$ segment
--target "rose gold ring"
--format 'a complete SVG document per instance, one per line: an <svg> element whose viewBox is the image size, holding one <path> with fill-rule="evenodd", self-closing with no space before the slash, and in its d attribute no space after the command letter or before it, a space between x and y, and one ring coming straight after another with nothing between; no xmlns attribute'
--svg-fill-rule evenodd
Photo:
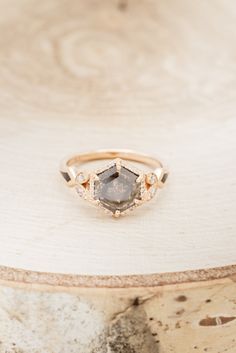
<svg viewBox="0 0 236 353"><path fill-rule="evenodd" d="M150 200L155 196L158 189L163 187L168 177L168 173L159 160L153 157L140 153L128 150L100 150L93 152L77 154L63 160L60 167L60 172L69 187L74 187L81 197L102 209L108 214L118 217L126 214L138 206ZM99 161L97 160L112 160L107 165L95 170L90 170L84 169L86 163ZM150 169L141 171L134 165L130 164L129 161L144 165Z"/></svg>

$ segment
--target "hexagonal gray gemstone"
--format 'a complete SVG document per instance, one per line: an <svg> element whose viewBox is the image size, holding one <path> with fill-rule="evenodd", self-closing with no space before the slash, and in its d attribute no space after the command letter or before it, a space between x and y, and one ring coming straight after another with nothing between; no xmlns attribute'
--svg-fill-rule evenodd
<svg viewBox="0 0 236 353"><path fill-rule="evenodd" d="M135 204L135 199L141 199L141 183L136 181L139 175L122 166L120 170L117 170L116 164L108 169L98 174L99 180L95 182L95 199L99 200L104 207L114 213L118 210L119 211L124 211L131 207Z"/></svg>

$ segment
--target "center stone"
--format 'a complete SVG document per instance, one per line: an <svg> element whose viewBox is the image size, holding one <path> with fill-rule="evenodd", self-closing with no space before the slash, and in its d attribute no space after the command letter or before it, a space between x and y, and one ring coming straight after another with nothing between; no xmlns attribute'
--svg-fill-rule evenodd
<svg viewBox="0 0 236 353"><path fill-rule="evenodd" d="M95 199L99 200L103 206L114 213L118 210L122 212L131 207L135 204L135 199L141 199L141 183L136 181L139 175L122 166L118 171L116 164L108 169L96 175L100 178L95 183Z"/></svg>

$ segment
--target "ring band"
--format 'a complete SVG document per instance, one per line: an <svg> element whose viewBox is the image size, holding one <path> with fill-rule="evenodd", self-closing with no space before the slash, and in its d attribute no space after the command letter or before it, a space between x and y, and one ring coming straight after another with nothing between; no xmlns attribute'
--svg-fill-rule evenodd
<svg viewBox="0 0 236 353"><path fill-rule="evenodd" d="M125 215L138 206L152 199L156 193L157 189L163 187L168 177L168 173L159 160L148 155L128 150L98 150L93 152L76 154L63 160L60 166L60 172L69 187L74 187L80 196L101 208L107 213L117 217L121 215ZM81 168L89 162L94 162L99 160L112 160L110 163L98 169L90 171ZM128 162L132 161L150 167L150 171L141 171Z"/></svg>

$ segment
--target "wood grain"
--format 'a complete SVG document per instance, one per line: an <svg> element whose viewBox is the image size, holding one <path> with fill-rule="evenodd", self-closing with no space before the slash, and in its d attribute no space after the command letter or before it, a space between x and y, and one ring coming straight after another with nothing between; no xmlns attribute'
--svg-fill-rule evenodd
<svg viewBox="0 0 236 353"><path fill-rule="evenodd" d="M0 353L6 353L59 353L63 352L80 353L191 353L199 352L226 353L234 353L236 345L235 338L236 319L235 298L236 283L233 278L212 281L160 287L130 288L85 288L26 284L0 281L0 332L1 336Z"/></svg>

